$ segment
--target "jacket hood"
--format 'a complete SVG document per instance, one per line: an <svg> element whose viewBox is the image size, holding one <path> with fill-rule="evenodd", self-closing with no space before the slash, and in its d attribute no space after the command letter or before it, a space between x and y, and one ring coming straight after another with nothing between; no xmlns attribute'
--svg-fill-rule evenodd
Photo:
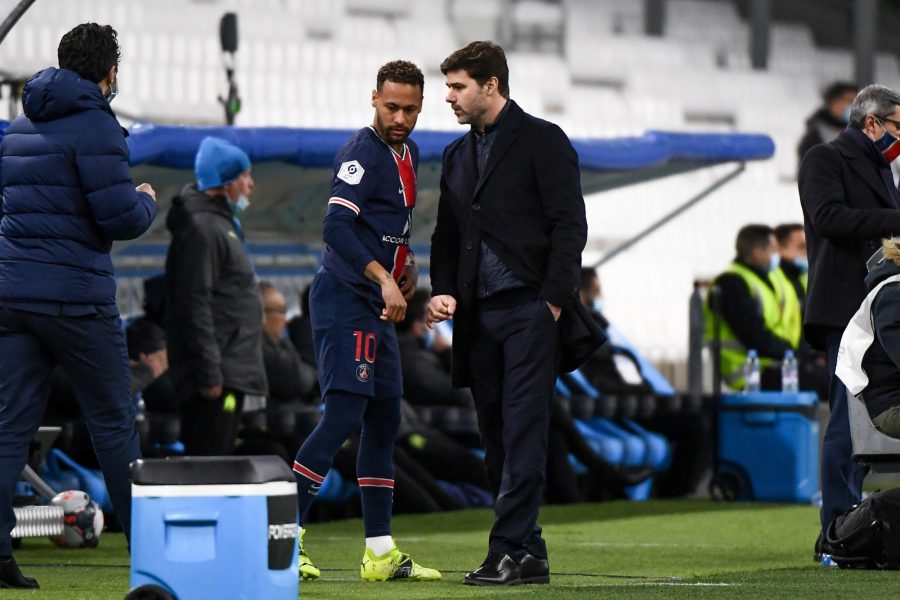
<svg viewBox="0 0 900 600"><path fill-rule="evenodd" d="M228 201L224 195L209 196L197 190L196 184L185 185L180 195L172 199L172 206L168 213L166 220L166 226L169 231L174 234L184 228L192 215L200 213L209 213L218 215L230 221L232 216Z"/></svg>
<svg viewBox="0 0 900 600"><path fill-rule="evenodd" d="M900 266L897 266L892 260L885 259L875 268L866 275L865 282L867 291L870 291L876 287L880 282L889 277L900 274Z"/></svg>
<svg viewBox="0 0 900 600"><path fill-rule="evenodd" d="M83 79L75 72L65 69L48 68L33 75L25 84L22 101L25 115L33 121L49 121L92 109L102 110L112 115L112 111L98 84Z"/></svg>

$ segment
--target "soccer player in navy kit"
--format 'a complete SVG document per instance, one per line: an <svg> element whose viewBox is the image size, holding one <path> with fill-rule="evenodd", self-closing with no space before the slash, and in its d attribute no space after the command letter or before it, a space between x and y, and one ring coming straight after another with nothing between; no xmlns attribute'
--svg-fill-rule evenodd
<svg viewBox="0 0 900 600"><path fill-rule="evenodd" d="M403 578L425 580L441 579L438 571L419 566L394 546L390 529L394 480L393 448L399 426L402 378L398 343L394 325L405 317L406 302L415 291L417 276L409 249L410 225L416 198L417 146L408 140L421 110L424 84L423 73L412 63L395 60L380 67L372 97L375 116L373 125L357 131L336 156L332 189L323 230L325 249L323 263L312 284L310 298L311 317L321 390L326 404L323 418L298 451L294 466L299 486L300 524L340 447L349 436L361 429L357 470L361 494L366 545L360 571L363 580L374 581ZM305 579L319 578L319 572L303 549L301 530L299 574Z"/></svg>

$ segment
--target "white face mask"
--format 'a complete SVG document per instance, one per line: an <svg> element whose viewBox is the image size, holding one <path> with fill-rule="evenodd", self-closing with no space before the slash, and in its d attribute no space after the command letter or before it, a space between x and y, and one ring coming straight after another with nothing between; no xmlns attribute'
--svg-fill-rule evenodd
<svg viewBox="0 0 900 600"><path fill-rule="evenodd" d="M243 194L241 194L236 202L232 203L232 210L235 215L238 215L242 213L250 206L250 202L247 196Z"/></svg>
<svg viewBox="0 0 900 600"><path fill-rule="evenodd" d="M769 272L774 272L780 266L780 262L781 258L779 253L774 253L770 255L770 259Z"/></svg>
<svg viewBox="0 0 900 600"><path fill-rule="evenodd" d="M119 92L118 87L118 81L116 76L109 88L106 98L109 104L115 99Z"/></svg>
<svg viewBox="0 0 900 600"><path fill-rule="evenodd" d="M597 314L602 314L605 304L603 297L595 297L592 302L592 311Z"/></svg>

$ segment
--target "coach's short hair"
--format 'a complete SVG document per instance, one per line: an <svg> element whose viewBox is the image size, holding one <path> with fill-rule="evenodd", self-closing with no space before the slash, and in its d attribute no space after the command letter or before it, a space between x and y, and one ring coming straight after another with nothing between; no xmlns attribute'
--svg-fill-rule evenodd
<svg viewBox="0 0 900 600"><path fill-rule="evenodd" d="M852 103L849 122L850 126L861 130L865 125L866 116L870 114L880 119L889 117L900 103L900 94L885 86L878 84L872 84L861 90Z"/></svg>
<svg viewBox="0 0 900 600"><path fill-rule="evenodd" d="M739 259L746 261L750 258L755 249L767 247L774 232L770 226L762 224L750 224L741 228L737 236L735 246L736 252Z"/></svg>
<svg viewBox="0 0 900 600"><path fill-rule="evenodd" d="M117 38L117 32L109 25L102 26L95 23L84 23L75 27L63 36L58 47L58 57L59 67L76 72L81 78L94 83L100 83L106 76L111 67L117 67L120 59L120 51Z"/></svg>
<svg viewBox="0 0 900 600"><path fill-rule="evenodd" d="M413 63L405 60L396 60L384 64L377 73L376 88L380 92L385 81L419 86L424 95L424 76L420 69Z"/></svg>
<svg viewBox="0 0 900 600"><path fill-rule="evenodd" d="M445 75L449 72L463 70L482 87L491 77L497 77L499 93L505 98L509 98L509 69L504 51L498 44L488 41L475 41L456 51L446 58L441 65L441 72Z"/></svg>

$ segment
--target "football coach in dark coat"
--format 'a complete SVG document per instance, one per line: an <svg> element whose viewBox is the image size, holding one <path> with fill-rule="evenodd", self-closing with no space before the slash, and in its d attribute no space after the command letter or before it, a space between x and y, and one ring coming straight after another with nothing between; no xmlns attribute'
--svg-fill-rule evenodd
<svg viewBox="0 0 900 600"><path fill-rule="evenodd" d="M866 295L865 277L867 259L880 248L880 239L900 233L900 195L894 182L890 164L900 153L900 95L884 86L871 85L861 91L851 105L850 125L834 141L811 148L801 163L798 180L810 262L808 299L804 323L804 336L813 347L826 351L830 376L828 399L831 411L823 445L821 525L824 531L834 518L860 501L865 468L852 460L852 449L845 387L834 374L841 334Z"/></svg>
<svg viewBox="0 0 900 600"><path fill-rule="evenodd" d="M130 463L140 457L126 343L115 301L116 283L109 253L113 240L135 239L147 230L156 215L155 193L147 183L133 188L124 133L108 103L116 93L119 55L116 31L92 23L79 25L63 36L58 48L59 69L50 68L36 74L26 83L23 95L24 114L10 124L0 146L0 356L0 587L37 587L35 580L21 576L12 559L10 533L15 523L12 502L15 485L25 465L29 447L41 421L46 404L51 370L58 364L66 373L85 417L115 511L127 536L130 531Z"/></svg>
<svg viewBox="0 0 900 600"><path fill-rule="evenodd" d="M547 552L537 521L544 483L550 404L559 367L571 371L603 342L603 334L579 303L578 285L587 229L577 154L560 127L528 115L509 98L508 69L503 49L490 42L474 42L450 55L441 65L448 88L447 98L460 124L471 124L471 131L447 147L444 154L438 217L431 250L432 297L426 318L430 324L454 317L452 365L454 385L472 387L486 454L485 459L496 502L488 555L481 567L466 575L466 584L489 585L550 582Z"/></svg>

